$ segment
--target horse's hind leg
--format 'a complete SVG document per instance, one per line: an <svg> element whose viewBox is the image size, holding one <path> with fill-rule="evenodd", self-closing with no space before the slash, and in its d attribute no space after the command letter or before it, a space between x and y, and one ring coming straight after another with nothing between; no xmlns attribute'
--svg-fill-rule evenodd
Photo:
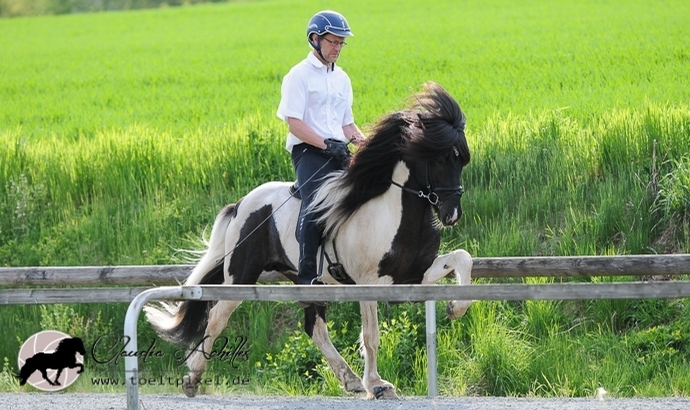
<svg viewBox="0 0 690 410"><path fill-rule="evenodd" d="M422 284L432 284L445 277L453 271L460 286L471 285L471 272L473 263L470 254L464 250L460 249L444 255L438 256L424 274ZM446 308L447 317L454 319L463 316L471 305L473 301L469 300L465 301L457 300L449 302Z"/></svg>
<svg viewBox="0 0 690 410"><path fill-rule="evenodd" d="M377 311L377 301L362 301L360 303L362 318L362 327L361 348L365 363L364 376L364 386L367 392L367 399L397 399L398 397L392 384L385 380L381 379L377 369L377 351L379 346L380 340Z"/></svg>
<svg viewBox="0 0 690 410"><path fill-rule="evenodd" d="M57 386L61 385L59 381L59 379L61 375L64 368L59 368L55 377L54 385L58 385Z"/></svg>
<svg viewBox="0 0 690 410"><path fill-rule="evenodd" d="M194 343L191 348L191 353L187 359L187 363L190 370L189 375L184 378L183 387L184 393L189 397L194 397L197 393L202 376L206 369L207 357L213 350L213 345L215 341L227 325L229 317L241 303L241 301L229 301L221 300L216 303L209 313L208 323L205 333L204 338L200 341Z"/></svg>
<svg viewBox="0 0 690 410"><path fill-rule="evenodd" d="M325 318L326 307L318 307L313 304L305 309L305 331L322 353L328 362L331 369L344 387L347 392L361 392L365 391L361 380L352 370L333 345L328 333Z"/></svg>

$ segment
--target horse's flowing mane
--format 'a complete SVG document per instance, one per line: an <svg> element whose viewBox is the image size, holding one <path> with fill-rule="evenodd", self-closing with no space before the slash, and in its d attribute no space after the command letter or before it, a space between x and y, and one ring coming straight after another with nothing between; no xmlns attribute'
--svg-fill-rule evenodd
<svg viewBox="0 0 690 410"><path fill-rule="evenodd" d="M55 350L55 353L61 353L64 351L70 352L74 350L79 351L83 350L83 342L78 338L63 338L58 344Z"/></svg>
<svg viewBox="0 0 690 410"><path fill-rule="evenodd" d="M324 224L327 236L331 236L360 206L383 193L390 187L395 166L401 161L407 162L426 161L446 153L454 147L458 149L464 166L469 163L470 153L464 133L466 119L456 101L438 84L431 82L426 84L423 91L411 97L411 102L406 109L388 114L381 118L373 128L370 136L358 150L348 170L334 174L326 181L315 198L313 207L324 214L319 221Z"/></svg>
<svg viewBox="0 0 690 410"><path fill-rule="evenodd" d="M56 353L69 349L70 345L72 344L70 338L63 338L58 344L58 345L55 350Z"/></svg>

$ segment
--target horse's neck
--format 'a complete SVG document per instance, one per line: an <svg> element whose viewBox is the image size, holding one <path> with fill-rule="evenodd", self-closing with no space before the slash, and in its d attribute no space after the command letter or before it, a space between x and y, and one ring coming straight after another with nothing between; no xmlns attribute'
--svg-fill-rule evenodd
<svg viewBox="0 0 690 410"><path fill-rule="evenodd" d="M392 181L400 185L405 185L410 175L410 171L406 164L401 160L395 167L393 171L392 177ZM391 188L395 188L393 185Z"/></svg>
<svg viewBox="0 0 690 410"><path fill-rule="evenodd" d="M401 188L392 184L388 191L393 191L392 194L408 199L406 200L401 200L399 206L401 218L406 220L407 228L419 232L427 230L429 225L429 215L430 209L428 201L417 197L412 193L408 191L400 193ZM411 175L410 169L404 162L400 161L396 166L393 173L392 180L401 186L405 186ZM397 202L394 206L398 208ZM393 204L392 200L390 203Z"/></svg>

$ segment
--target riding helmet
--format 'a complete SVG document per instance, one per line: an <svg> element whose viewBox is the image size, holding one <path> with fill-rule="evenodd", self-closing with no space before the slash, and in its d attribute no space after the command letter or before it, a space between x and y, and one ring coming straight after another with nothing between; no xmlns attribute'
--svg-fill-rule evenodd
<svg viewBox="0 0 690 410"><path fill-rule="evenodd" d="M320 36L330 33L336 36L343 37L350 37L355 36L351 31L348 23L344 16L337 12L329 10L325 10L317 13L310 19L307 29L307 38L310 44L314 46L310 39L311 34L315 33Z"/></svg>

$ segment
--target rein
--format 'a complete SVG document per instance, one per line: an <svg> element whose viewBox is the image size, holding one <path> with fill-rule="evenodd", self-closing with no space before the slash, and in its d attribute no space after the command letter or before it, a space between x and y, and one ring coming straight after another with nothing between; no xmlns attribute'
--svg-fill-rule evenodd
<svg viewBox="0 0 690 410"><path fill-rule="evenodd" d="M436 206L439 202L439 197L435 192L431 191L427 194L420 190L415 190L404 186L394 181L391 181L392 184L398 187L402 190L409 193L416 195L420 198L423 198L428 200L430 204ZM428 190L431 187L427 187Z"/></svg>
<svg viewBox="0 0 690 410"><path fill-rule="evenodd" d="M440 206L441 201L437 192L443 192L450 191L451 193L446 199L455 195L462 196L464 190L462 186L460 185L449 187L434 187L431 178L430 167L427 162L427 183L426 187L429 193L426 193L422 190L415 190L404 186L394 181L390 182L404 191L415 195L426 200L433 206Z"/></svg>

